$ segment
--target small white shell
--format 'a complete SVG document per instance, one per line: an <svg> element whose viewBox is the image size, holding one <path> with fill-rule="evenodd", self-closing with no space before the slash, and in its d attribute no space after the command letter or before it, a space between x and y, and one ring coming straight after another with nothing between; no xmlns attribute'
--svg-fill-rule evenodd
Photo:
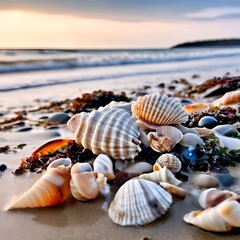
<svg viewBox="0 0 240 240"><path fill-rule="evenodd" d="M115 175L113 171L113 164L111 160L108 156L104 154L101 154L97 156L98 157L94 160L93 167L94 171L100 173L104 174L105 178L106 176L109 181L110 181L115 179Z"/></svg>
<svg viewBox="0 0 240 240"><path fill-rule="evenodd" d="M186 133L186 135L185 133L179 143L181 145L185 147L187 147L191 149L193 149L198 145L203 146L204 144L203 140L197 135L193 133Z"/></svg>
<svg viewBox="0 0 240 240"><path fill-rule="evenodd" d="M122 226L134 226L143 225L151 222L164 215L172 203L172 199L171 195L157 184L143 179L135 179L128 180L124 185L123 184L116 194L114 199L109 208L108 213L109 216L113 222Z"/></svg>
<svg viewBox="0 0 240 240"><path fill-rule="evenodd" d="M156 151L159 152L164 153L162 152L167 152L171 151L178 142L182 139L183 135L181 132L181 131L174 127L170 126L162 126L157 128L155 134L154 132L150 132L148 135L149 140L151 148Z"/></svg>
<svg viewBox="0 0 240 240"><path fill-rule="evenodd" d="M146 162L136 162L138 163L134 163L127 166L124 170L124 172L126 172L130 174L132 176L137 176L145 172L151 172L152 170L152 165Z"/></svg>
<svg viewBox="0 0 240 240"><path fill-rule="evenodd" d="M72 166L72 162L70 158L60 158L58 159L57 159L53 161L48 165L47 170L51 168L62 168L66 170L70 170L71 166Z"/></svg>
<svg viewBox="0 0 240 240"><path fill-rule="evenodd" d="M163 188L167 190L171 193L181 198L185 198L187 196L187 192L182 188L176 186L169 183L164 182L160 182L160 184Z"/></svg>
<svg viewBox="0 0 240 240"><path fill-rule="evenodd" d="M187 122L188 118L188 114L184 111L182 107L175 99L171 98L166 95L150 94L152 95L147 95L138 97L137 101L132 104L132 112L134 116L148 126L154 129L157 126L166 125L170 125Z"/></svg>
<svg viewBox="0 0 240 240"><path fill-rule="evenodd" d="M85 172L89 172L93 171L93 170L90 164L88 163L82 163L78 162L74 164L71 169L71 175L73 175L75 173Z"/></svg>
<svg viewBox="0 0 240 240"><path fill-rule="evenodd" d="M102 110L106 108L114 108L123 109L129 113L131 114L131 110L132 102L126 102L122 101L118 102L114 101L112 101L104 107L101 107L97 110Z"/></svg>
<svg viewBox="0 0 240 240"><path fill-rule="evenodd" d="M210 188L217 187L219 184L218 179L216 177L206 174L205 174L200 173L193 176L192 180L193 184L201 188Z"/></svg>
<svg viewBox="0 0 240 240"><path fill-rule="evenodd" d="M83 112L79 114L74 115L67 123L68 128L73 132L76 143L81 144L85 149L89 149L95 154L99 154L103 153L116 159L131 159L135 157L141 150L140 146L140 142L138 138L140 134L134 121L132 116L129 113L122 109L111 108L107 108L101 111L94 110L90 113Z"/></svg>
<svg viewBox="0 0 240 240"><path fill-rule="evenodd" d="M181 162L177 157L172 154L162 154L156 161L156 162L153 167L154 172L155 171L158 171L159 169L164 167L165 165L171 172L175 173L179 172L181 168L182 164Z"/></svg>

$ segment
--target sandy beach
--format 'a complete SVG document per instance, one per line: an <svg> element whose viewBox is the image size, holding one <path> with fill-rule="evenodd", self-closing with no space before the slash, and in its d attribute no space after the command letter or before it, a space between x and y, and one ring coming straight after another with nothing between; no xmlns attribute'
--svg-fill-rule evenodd
<svg viewBox="0 0 240 240"><path fill-rule="evenodd" d="M154 239L239 239L239 229L226 233L212 233L198 228L188 224L183 221L183 216L187 213L191 211L200 209L197 199L202 189L192 186L191 181L185 182L181 185L187 192L188 194L184 200L174 197L173 202L169 210L165 215L153 222L144 226L134 227L122 227L117 225L112 222L107 213L102 207L105 199L101 196L93 201L85 202L76 201L71 195L62 204L52 207L29 209L24 209L7 211L5 210L13 200L24 193L31 185L37 181L45 171L41 173L34 173L28 172L17 177L13 173L17 168L23 158L29 157L34 150L43 144L53 139L62 138L72 138L72 135L65 124L59 124L55 129L47 128L43 126L33 126L33 129L20 131L21 127L16 126L12 129L1 132L0 139L1 147L6 146L10 147L9 151L0 153L0 163L6 165L7 169L1 173L0 182L1 182L0 193L1 198L0 205L1 210L0 215L1 220L0 231L3 239L82 239L86 240L91 239L134 239L138 240L146 238ZM137 81L128 86L129 90L122 86L120 87L116 84L108 85L108 81L104 82L100 85L95 85L97 82L88 82L87 86L90 91L99 88L110 90L115 86L119 90L125 90L128 92L137 92L137 94L157 93L160 90L156 88L156 83L146 82L145 86L138 83L137 87L133 87ZM220 189L227 189L240 193L240 182L238 174L239 170L239 166L229 168L232 176L236 178L234 184L229 187L224 187L220 185ZM51 110L44 110L27 114L29 119L37 121L43 116L48 117L54 114ZM6 112L6 116L12 116L13 112L10 107ZM26 120L24 127L30 126L33 122ZM48 104L48 102L40 102L34 107ZM56 87L56 91L60 91L63 87ZM27 110L29 106L25 106L23 109ZM150 84L149 88L143 87ZM178 88L181 90L181 83ZM209 98L202 101L209 101ZM19 144L24 144L21 148ZM61 93L58 98L62 97Z"/></svg>

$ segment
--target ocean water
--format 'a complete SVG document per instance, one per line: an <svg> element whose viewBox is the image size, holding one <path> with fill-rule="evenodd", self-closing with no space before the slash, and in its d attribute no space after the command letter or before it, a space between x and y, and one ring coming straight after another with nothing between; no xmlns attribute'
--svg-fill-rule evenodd
<svg viewBox="0 0 240 240"><path fill-rule="evenodd" d="M28 102L33 100L33 98L51 98L65 97L72 94L76 94L80 91L103 88L114 89L124 89L140 87L146 84L150 84L155 85L161 81L168 81L175 78L189 78L194 74L199 74L200 78L194 81L201 81L214 76L221 77L227 72L235 76L240 69L240 48L231 48L202 48L135 50L0 50L0 106L12 104Z"/></svg>

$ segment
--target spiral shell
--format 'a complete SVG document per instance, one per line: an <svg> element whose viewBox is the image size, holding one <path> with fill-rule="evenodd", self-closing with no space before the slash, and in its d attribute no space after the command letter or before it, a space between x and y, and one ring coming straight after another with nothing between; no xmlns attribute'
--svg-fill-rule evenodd
<svg viewBox="0 0 240 240"><path fill-rule="evenodd" d="M154 126L166 125L170 125L187 122L188 118L187 114L182 107L175 99L171 98L166 95L162 95L152 94L151 95L147 95L138 97L137 101L133 103L132 108L132 112L135 117L143 122L144 124L152 126L154 129Z"/></svg>
<svg viewBox="0 0 240 240"><path fill-rule="evenodd" d="M69 173L67 171L57 168L50 168L33 186L18 199L7 209L29 208L44 207L56 205L62 203L67 197L69 193L70 189L69 183L71 178Z"/></svg>
<svg viewBox="0 0 240 240"><path fill-rule="evenodd" d="M176 173L180 171L182 165L181 162L177 157L172 154L162 154L156 161L156 162L153 167L154 172L155 171L158 171L159 169L164 167L165 165L171 172Z"/></svg>
<svg viewBox="0 0 240 240"><path fill-rule="evenodd" d="M121 186L121 187L116 194L114 199L109 207L108 214L112 221L117 224L123 226L134 226L143 225L151 222L159 218L166 213L172 202L172 198L171 195L157 184L147 180L141 179L131 179Z"/></svg>
<svg viewBox="0 0 240 240"><path fill-rule="evenodd" d="M138 140L139 134L140 134L134 121L131 115L122 109L111 108L107 108L101 111L95 110L90 113L83 112L75 115L68 121L67 126L74 134L75 139L76 143L81 144L84 148L89 149L95 154L99 154L103 153L116 159L131 159L135 157L141 150L140 146L140 141Z"/></svg>

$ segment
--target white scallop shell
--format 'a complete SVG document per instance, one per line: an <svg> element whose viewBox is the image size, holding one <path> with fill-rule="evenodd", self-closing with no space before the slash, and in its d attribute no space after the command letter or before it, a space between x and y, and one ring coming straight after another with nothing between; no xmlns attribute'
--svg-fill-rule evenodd
<svg viewBox="0 0 240 240"><path fill-rule="evenodd" d="M121 187L116 194L114 199L109 208L108 213L109 216L114 223L124 226L134 226L143 225L151 222L159 218L166 213L172 202L172 198L171 195L157 184L147 180L134 178L128 181L123 185Z"/></svg>
<svg viewBox="0 0 240 240"><path fill-rule="evenodd" d="M137 101L132 104L132 112L135 117L143 122L144 124L152 126L154 129L154 124L155 126L166 125L170 125L187 122L188 118L187 114L182 107L175 99L171 98L166 95L154 94L150 94L152 95L147 95L138 97Z"/></svg>
<svg viewBox="0 0 240 240"><path fill-rule="evenodd" d="M187 214L183 218L185 222L192 224L206 230L216 232L226 232L232 230L233 227L240 227L240 203L237 201L233 199L226 199L226 200L222 202L214 207L209 208L202 211L194 211Z"/></svg>
<svg viewBox="0 0 240 240"><path fill-rule="evenodd" d="M74 134L75 139L76 143L81 144L84 148L89 149L95 154L99 154L103 153L116 159L131 159L135 157L141 150L140 146L140 141L138 140L139 134L140 134L134 121L131 115L122 109L111 108L107 108L101 111L95 110L90 113L83 112L75 115L68 121L67 126Z"/></svg>
<svg viewBox="0 0 240 240"><path fill-rule="evenodd" d="M113 171L113 164L111 160L108 156L104 154L101 154L97 156L98 157L94 160L93 167L94 171L100 173L104 174L105 178L106 176L109 181L110 179L110 181L115 179L115 175Z"/></svg>
<svg viewBox="0 0 240 240"><path fill-rule="evenodd" d="M180 171L182 165L181 161L177 157L172 154L162 154L156 161L156 162L153 167L154 171L164 167L165 165L171 172L176 173Z"/></svg>
<svg viewBox="0 0 240 240"><path fill-rule="evenodd" d="M149 143L152 149L158 152L164 153L165 152L170 152L174 147L183 137L183 135L181 131L174 127L170 126L161 126L156 129L156 132L150 132L148 133Z"/></svg>

